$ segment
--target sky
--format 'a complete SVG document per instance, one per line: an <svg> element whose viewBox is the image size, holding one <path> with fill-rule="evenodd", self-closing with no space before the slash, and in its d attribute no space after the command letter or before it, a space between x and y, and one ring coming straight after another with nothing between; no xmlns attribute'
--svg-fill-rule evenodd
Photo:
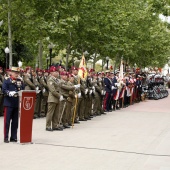
<svg viewBox="0 0 170 170"><path fill-rule="evenodd" d="M162 21L170 23L170 16L167 17L161 14L159 14L159 17Z"/></svg>

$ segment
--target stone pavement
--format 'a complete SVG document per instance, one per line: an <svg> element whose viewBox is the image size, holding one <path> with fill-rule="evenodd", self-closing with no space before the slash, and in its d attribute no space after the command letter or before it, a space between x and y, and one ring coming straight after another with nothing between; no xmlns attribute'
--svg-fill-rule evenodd
<svg viewBox="0 0 170 170"><path fill-rule="evenodd" d="M170 170L170 96L166 98L158 100L149 100L135 104L124 109L119 110L115 112L111 112L106 115L98 116L87 122L81 122L81 124L75 125L73 129L67 129L61 132L59 131L49 132L45 131L45 118L39 119L35 119L33 123L33 144L29 144L9 143L10 144L3 143L3 118L0 116L0 127L1 131L0 136L0 170L60 170L58 169L67 170Z"/></svg>

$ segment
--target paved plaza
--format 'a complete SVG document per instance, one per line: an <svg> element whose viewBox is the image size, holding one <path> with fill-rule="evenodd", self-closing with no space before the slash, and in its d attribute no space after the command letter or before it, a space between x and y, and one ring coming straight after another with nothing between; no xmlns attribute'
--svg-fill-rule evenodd
<svg viewBox="0 0 170 170"><path fill-rule="evenodd" d="M67 129L63 131L55 131L51 132L45 131L45 118L37 119L33 120L33 144L5 143L3 141L3 117L0 117L0 127L1 131L0 136L0 170L78 170L170 170L170 96L166 98L158 100L147 100L143 102L137 103L127 108L112 112L107 113L107 115L98 116L86 122L81 122L81 124L76 124L73 129Z"/></svg>

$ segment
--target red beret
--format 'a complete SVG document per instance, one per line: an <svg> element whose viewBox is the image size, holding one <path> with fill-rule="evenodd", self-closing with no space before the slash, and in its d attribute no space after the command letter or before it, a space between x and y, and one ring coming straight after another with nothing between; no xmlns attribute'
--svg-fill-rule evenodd
<svg viewBox="0 0 170 170"><path fill-rule="evenodd" d="M72 65L71 70L78 70L78 68L77 68L73 66Z"/></svg>
<svg viewBox="0 0 170 170"><path fill-rule="evenodd" d="M42 71L45 73L49 73L49 70L47 69Z"/></svg>
<svg viewBox="0 0 170 170"><path fill-rule="evenodd" d="M43 72L43 70L39 68L36 68L36 72Z"/></svg>
<svg viewBox="0 0 170 170"><path fill-rule="evenodd" d="M67 72L60 72L60 75L67 76Z"/></svg>
<svg viewBox="0 0 170 170"><path fill-rule="evenodd" d="M93 76L98 76L98 74L93 74Z"/></svg>
<svg viewBox="0 0 170 170"><path fill-rule="evenodd" d="M30 65L29 67L28 65L25 69L26 71L31 69Z"/></svg>
<svg viewBox="0 0 170 170"><path fill-rule="evenodd" d="M51 66L49 70L49 72L55 72L59 70L55 67L55 66Z"/></svg>
<svg viewBox="0 0 170 170"><path fill-rule="evenodd" d="M9 69L6 69L6 73L8 71L11 71L10 67Z"/></svg>
<svg viewBox="0 0 170 170"><path fill-rule="evenodd" d="M68 74L68 77L74 77L73 74Z"/></svg>
<svg viewBox="0 0 170 170"><path fill-rule="evenodd" d="M94 72L95 70L94 69L90 69L89 72Z"/></svg>

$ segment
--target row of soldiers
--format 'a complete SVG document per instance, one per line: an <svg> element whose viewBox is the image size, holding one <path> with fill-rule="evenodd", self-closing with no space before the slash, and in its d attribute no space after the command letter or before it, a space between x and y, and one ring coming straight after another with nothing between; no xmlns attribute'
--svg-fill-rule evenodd
<svg viewBox="0 0 170 170"><path fill-rule="evenodd" d="M20 79L24 82L25 90L35 90L38 92L36 96L36 100L34 112L34 118L42 117L46 117L46 131L59 130L63 130L64 128L68 128L74 123L81 123L78 121L85 121L89 120L95 116L99 115L125 107L135 102L141 101L142 85L142 77L139 75L127 75L122 79L120 79L119 74L110 71L102 72L95 73L95 70L91 69L88 73L87 79L85 80L80 79L78 75L78 68L72 67L69 72L70 73L66 72L62 66L54 67L56 66L51 66L49 70L44 70L38 69L35 71L31 67L27 67L20 75ZM0 86L3 81L2 68L0 68L1 72L0 81ZM10 76L10 70L7 70L5 77ZM2 92L0 100L2 107L3 97ZM0 112L2 115L2 109Z"/></svg>

